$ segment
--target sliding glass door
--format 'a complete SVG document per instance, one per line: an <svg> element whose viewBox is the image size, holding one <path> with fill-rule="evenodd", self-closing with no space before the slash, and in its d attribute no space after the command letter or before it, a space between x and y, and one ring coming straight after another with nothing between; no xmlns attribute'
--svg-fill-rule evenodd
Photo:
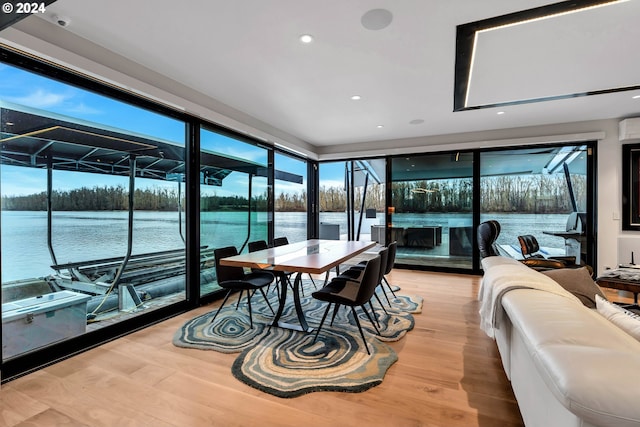
<svg viewBox="0 0 640 427"><path fill-rule="evenodd" d="M1 65L0 79L7 84L0 89L2 233L2 356L4 361L143 315L185 299L185 250L182 195L185 173L185 122L8 65Z"/></svg>
<svg viewBox="0 0 640 427"><path fill-rule="evenodd" d="M220 247L235 246L239 253L245 250L248 242L256 240L268 240L269 215L267 210L268 154L267 150L256 145L241 141L225 134L206 129L201 129L200 203L201 285L201 296L219 290L215 276L213 250Z"/></svg>
<svg viewBox="0 0 640 427"><path fill-rule="evenodd" d="M391 158L391 198L389 210L391 221L388 232L391 240L397 242L396 263L410 266L441 267L468 269L472 267L473 245L475 234L473 227L473 153L448 153L415 155Z"/></svg>
<svg viewBox="0 0 640 427"><path fill-rule="evenodd" d="M522 258L518 235L533 235L541 246L540 256L568 255L576 257L578 262L592 262L587 242L589 221L592 215L589 208L590 203L588 166L590 149L587 144L527 148L489 151L481 153L481 176L480 180L481 196L481 221L496 220L501 224L501 231L497 243L504 254L516 258Z"/></svg>
<svg viewBox="0 0 640 427"><path fill-rule="evenodd" d="M323 239L348 240L375 240L383 242L384 236L385 178L385 167L386 163L384 159L368 159L348 161L320 163L319 172L320 189L319 193L320 205L320 222L319 237Z"/></svg>
<svg viewBox="0 0 640 427"><path fill-rule="evenodd" d="M287 237L289 242L295 242L307 240L307 163L301 159L281 153L275 153L274 162L275 169L274 192L274 237Z"/></svg>

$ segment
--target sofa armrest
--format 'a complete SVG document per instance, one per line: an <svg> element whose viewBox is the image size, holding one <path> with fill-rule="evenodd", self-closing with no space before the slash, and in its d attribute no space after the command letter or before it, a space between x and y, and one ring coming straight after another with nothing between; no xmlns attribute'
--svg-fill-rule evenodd
<svg viewBox="0 0 640 427"><path fill-rule="evenodd" d="M539 376L560 403L579 418L597 426L640 427L640 408L637 404L637 391L640 387L640 342L612 324L595 311L554 294L527 289L518 289L510 292L502 298L502 305L510 321L513 333L519 335L531 358Z"/></svg>

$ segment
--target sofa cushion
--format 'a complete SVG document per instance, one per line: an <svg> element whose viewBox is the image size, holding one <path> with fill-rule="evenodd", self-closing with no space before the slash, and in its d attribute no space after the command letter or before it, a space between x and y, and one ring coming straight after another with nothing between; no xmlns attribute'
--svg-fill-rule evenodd
<svg viewBox="0 0 640 427"><path fill-rule="evenodd" d="M495 329L499 328L500 306L500 299L514 289L525 288L536 289L540 291L555 294L570 300L580 307L582 307L580 300L574 295L566 290L551 278L529 267L514 259L496 256L482 259L482 265L485 270L478 296L481 303L480 307L481 329L490 337L495 338Z"/></svg>
<svg viewBox="0 0 640 427"><path fill-rule="evenodd" d="M640 341L640 316L627 310L596 295L597 311L604 317L636 339Z"/></svg>
<svg viewBox="0 0 640 427"><path fill-rule="evenodd" d="M639 342L613 325L594 310L589 309L578 302L563 298L551 293L525 289L518 289L508 292L502 299L502 305L513 327L517 328L527 339L527 344L533 353L541 347L549 345L576 345L588 347L600 347L612 349L636 351L640 353Z"/></svg>
<svg viewBox="0 0 640 427"><path fill-rule="evenodd" d="M551 278L568 291L578 297L583 304L590 308L596 308L595 296L598 295L606 300L606 297L600 288L593 280L586 266L581 268L565 268L542 271L542 273Z"/></svg>

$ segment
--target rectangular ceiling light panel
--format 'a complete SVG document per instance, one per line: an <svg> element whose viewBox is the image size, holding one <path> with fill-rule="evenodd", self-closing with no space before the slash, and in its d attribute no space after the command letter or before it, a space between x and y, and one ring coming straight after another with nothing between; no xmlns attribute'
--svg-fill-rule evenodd
<svg viewBox="0 0 640 427"><path fill-rule="evenodd" d="M467 78L464 108L471 108L528 102L609 92L640 85L640 56L635 51L636 41L640 39L640 26L636 22L640 12L640 0L610 2L580 9L529 18L523 13L523 19L492 27L478 29L475 33Z"/></svg>

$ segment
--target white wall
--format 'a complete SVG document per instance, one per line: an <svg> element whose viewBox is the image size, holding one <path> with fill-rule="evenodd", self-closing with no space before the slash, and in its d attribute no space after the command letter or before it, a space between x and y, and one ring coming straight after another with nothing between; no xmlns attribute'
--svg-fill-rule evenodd
<svg viewBox="0 0 640 427"><path fill-rule="evenodd" d="M269 141L314 159L324 160L354 157L367 157L417 152L428 152L458 149L480 148L587 140L598 140L598 179L597 222L598 260L597 271L601 272L606 267L614 267L620 262L629 262L629 253L618 255L619 237L625 251L630 247L637 248L638 260L640 264L640 232L621 232L621 145L618 139L618 120L605 120L446 135L391 141L381 141L325 147L316 147L220 104L177 82L170 81L157 73L138 66L95 45L86 46L54 26L36 27L39 31L43 28L49 32L41 34L28 33L24 31L24 22L15 27L4 30L0 35L0 42L118 85L127 89L244 133Z"/></svg>

